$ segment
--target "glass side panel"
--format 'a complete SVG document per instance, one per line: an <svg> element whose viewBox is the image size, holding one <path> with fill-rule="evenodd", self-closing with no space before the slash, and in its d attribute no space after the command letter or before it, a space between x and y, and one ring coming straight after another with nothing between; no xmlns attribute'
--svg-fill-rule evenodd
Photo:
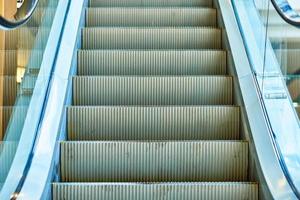
<svg viewBox="0 0 300 200"><path fill-rule="evenodd" d="M300 74L300 29L296 27L292 26L288 24L281 18L272 5L266 6L261 6L256 3L256 7L259 13L261 20L266 28L268 38L270 42L283 76L292 101L294 106L297 107L300 102L299 94L300 90L300 84L299 80ZM289 0L288 2L295 8L300 9L300 0Z"/></svg>
<svg viewBox="0 0 300 200"><path fill-rule="evenodd" d="M300 125L297 111L299 111L300 93L300 29L286 23L274 8L270 0L232 0L239 27L241 31L249 60L257 82L258 90L261 96L261 100L265 110L267 122L270 126L271 137L278 157L278 160L287 179L288 183L300 199L300 153L299 149L300 141ZM300 0L288 0L294 4L300 6Z"/></svg>
<svg viewBox="0 0 300 200"><path fill-rule="evenodd" d="M10 31L0 31L0 137L1 141L0 146L0 188L5 181L13 161L23 128L24 122L27 116L27 111L31 101L37 78L41 78L49 76L49 74L41 74L40 69L50 30L58 2L58 0L39 0L39 3L33 15L28 22L28 23L20 28ZM17 7L16 1L11 1L15 3L15 5L9 5ZM4 3L9 3L10 1L5 1Z"/></svg>

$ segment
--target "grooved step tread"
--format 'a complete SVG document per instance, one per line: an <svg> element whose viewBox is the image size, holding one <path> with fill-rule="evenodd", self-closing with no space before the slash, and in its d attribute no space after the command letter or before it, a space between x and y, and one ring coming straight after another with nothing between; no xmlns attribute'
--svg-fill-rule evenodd
<svg viewBox="0 0 300 200"><path fill-rule="evenodd" d="M216 26L217 22L216 15L217 17L216 9L208 8L174 8L169 8L91 8L87 9L86 14L86 26L90 27L97 26Z"/></svg>
<svg viewBox="0 0 300 200"><path fill-rule="evenodd" d="M179 51L171 50L149 50L145 51L141 50L138 51L134 50L79 50L78 55L78 75L222 75L226 74L226 66L227 58L226 51L218 50L183 50Z"/></svg>
<svg viewBox="0 0 300 200"><path fill-rule="evenodd" d="M232 104L232 77L228 76L215 76L181 77L123 77L87 76L75 76L73 79L73 101L74 105L228 105Z"/></svg>
<svg viewBox="0 0 300 200"><path fill-rule="evenodd" d="M85 183L87 184L79 183L53 183L53 199L56 200L62 199L67 200L80 200L84 199L95 200L103 199L118 200L171 200L184 200L182 199L197 200L201 199L210 200L214 200L218 199L227 200L241 199L258 200L258 185L254 183L232 182L210 183L204 182L196 183L150 183L146 184L138 183Z"/></svg>
<svg viewBox="0 0 300 200"><path fill-rule="evenodd" d="M85 49L221 49L222 45L221 41L222 39L222 33L221 29L209 27L189 28L167 28L163 27L151 28L115 28L110 27L102 28L98 27L96 28L84 28L82 31L82 48Z"/></svg>
<svg viewBox="0 0 300 200"><path fill-rule="evenodd" d="M239 130L240 118L239 106L208 106L186 107L135 107L104 107L98 106L94 107L90 106L72 106L67 108L68 124L68 139L71 140L209 140L226 140L228 139L235 140L239 138Z"/></svg>
<svg viewBox="0 0 300 200"><path fill-rule="evenodd" d="M115 142L104 141L102 142L68 142L61 142L61 172L62 180L66 182L151 182L185 181L187 182L194 181L244 181L247 179L248 162L248 143L241 141L204 141L178 142L174 141L124 142L125 141Z"/></svg>
<svg viewBox="0 0 300 200"><path fill-rule="evenodd" d="M176 6L185 6L183 7L189 6L187 7L194 6L205 6L209 7L212 6L212 0L162 0L125 0L127 1L121 0L89 0L89 6L92 7L109 7L113 6L120 7L134 7L132 6L141 7L153 7L151 6L158 7L162 7L167 6L165 7Z"/></svg>
<svg viewBox="0 0 300 200"><path fill-rule="evenodd" d="M89 6L86 10L86 27L82 29L81 39L82 49L78 51L78 76L73 77L73 106L67 107L67 120L68 140L60 143L61 157L60 166L62 183L53 183L53 199L77 200L82 199L136 200L145 199L171 200L222 199L258 199L258 185L254 183L245 183L248 179L248 142L238 140L240 136L240 108L233 105L233 77L226 76L227 54L222 48L222 29L217 27L217 10L213 8L213 0L89 0Z"/></svg>

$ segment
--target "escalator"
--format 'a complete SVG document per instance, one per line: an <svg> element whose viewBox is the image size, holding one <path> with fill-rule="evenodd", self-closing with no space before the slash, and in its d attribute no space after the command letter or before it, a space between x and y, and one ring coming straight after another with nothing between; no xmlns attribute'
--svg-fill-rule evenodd
<svg viewBox="0 0 300 200"><path fill-rule="evenodd" d="M212 5L212 1L145 1L103 1L91 0L86 11L86 24L82 31L82 45L78 53L78 62L77 75L72 77L73 93L73 104L67 108L67 119L68 141L60 142L61 154L60 166L62 182L53 184L53 199L210 199L258 199L258 184L249 182L248 175L248 143L240 138L240 108L233 103L233 78L227 73L226 52L222 47L222 32L217 23L217 11Z"/></svg>
<svg viewBox="0 0 300 200"><path fill-rule="evenodd" d="M4 135L3 144L12 148L1 148L0 166L2 170L0 199L81 199L276 199L298 199L297 165L298 119L296 112L298 92L294 77L298 74L296 40L283 38L279 27L285 26L289 35L294 35L291 26L281 19L271 1L234 0L230 1L216 0L156 0L152 1L128 0L78 0L74 1L40 0L38 4L32 1L32 7L27 12L35 11L30 20L23 16L23 20L15 23L16 27L27 21L27 25L7 33L10 42L15 42L17 61L24 62L22 75L16 86L16 96L11 105L13 111L2 111L6 125L2 127ZM4 54L8 63L11 57L6 48ZM16 44L15 38L22 38Z"/></svg>

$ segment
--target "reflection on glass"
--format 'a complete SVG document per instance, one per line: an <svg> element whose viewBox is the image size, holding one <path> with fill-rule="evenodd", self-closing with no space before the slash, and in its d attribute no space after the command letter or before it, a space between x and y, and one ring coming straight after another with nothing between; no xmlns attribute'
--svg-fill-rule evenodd
<svg viewBox="0 0 300 200"><path fill-rule="evenodd" d="M271 5L269 11L267 6L258 8L261 18L264 23L268 33L268 37L270 40L278 62L281 68L282 73L284 76L287 87L289 91L297 112L300 111L299 107L300 99L300 29L290 25L285 22L279 15ZM300 12L300 7L299 0L290 0L288 2L296 9Z"/></svg>
<svg viewBox="0 0 300 200"><path fill-rule="evenodd" d="M270 134L276 150L279 162L287 180L295 195L300 198L300 178L299 164L300 156L299 152L300 136L300 121L296 111L299 111L300 91L300 29L287 23L273 6L271 0L232 0L245 43L248 56L259 91L261 95L261 101L266 114L266 118L270 128ZM286 0L278 0L286 4ZM300 0L293 0L299 4ZM279 1L280 7L283 5Z"/></svg>
<svg viewBox="0 0 300 200"><path fill-rule="evenodd" d="M37 76L48 76L45 74L40 74L39 70L43 57L44 51L56 9L58 0L39 0L38 5L29 21L25 25L20 28L9 31L0 31L0 128L0 188L4 184L16 151L19 140L23 129L23 125L27 115L27 110L30 103L35 86ZM4 1L0 0L1 4L8 3L12 3L12 5L6 5L6 7L10 6L13 8L9 15L0 9L1 16L6 15L17 19L17 14L22 18L21 11L26 7L31 6L27 4L34 1Z"/></svg>

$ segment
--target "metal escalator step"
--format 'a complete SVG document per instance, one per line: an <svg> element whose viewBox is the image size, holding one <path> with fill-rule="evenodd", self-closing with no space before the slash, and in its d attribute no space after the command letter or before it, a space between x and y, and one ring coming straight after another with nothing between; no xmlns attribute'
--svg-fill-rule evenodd
<svg viewBox="0 0 300 200"><path fill-rule="evenodd" d="M2 84L2 93L3 97L2 102L2 106L11 106L15 105L15 102L17 95L18 86L17 81L17 77L15 76L3 75L5 76L0 76L0 81Z"/></svg>
<svg viewBox="0 0 300 200"><path fill-rule="evenodd" d="M287 85L289 93L293 102L299 102L300 98L300 77L296 76L291 76L293 77L287 77L288 79Z"/></svg>
<svg viewBox="0 0 300 200"><path fill-rule="evenodd" d="M196 28L162 28L164 27L156 28L114 28L108 27L106 28L84 28L82 35L82 48L85 49L219 49L222 47L221 40L221 29L204 27Z"/></svg>
<svg viewBox="0 0 300 200"><path fill-rule="evenodd" d="M62 181L67 182L171 182L183 181L187 182L194 181L243 181L247 180L248 161L248 143L241 141L200 141L182 142L178 141L136 142L118 142L101 141L97 142L61 142L61 173Z"/></svg>
<svg viewBox="0 0 300 200"><path fill-rule="evenodd" d="M258 200L258 185L254 183L234 182L223 182L215 183L201 182L195 183L151 183L147 184L137 183L53 183L53 199L58 200L62 199L67 200L80 200L84 199L95 200L103 199L118 200L171 200L181 200L185 199L192 200L197 200L201 199L210 200L214 200L218 199L227 200L241 199Z"/></svg>
<svg viewBox="0 0 300 200"><path fill-rule="evenodd" d="M71 140L155 140L228 140L237 140L239 137L239 126L240 122L239 113L239 107L233 106L208 106L186 107L110 107L72 106L67 108L68 124L68 139Z"/></svg>
<svg viewBox="0 0 300 200"><path fill-rule="evenodd" d="M18 64L18 60L20 62L18 59L18 53L20 53L16 50L0 50L0 57L2 61L0 63L0 67L2 70L2 74L0 75L16 76ZM20 65L23 66L25 65Z"/></svg>
<svg viewBox="0 0 300 200"><path fill-rule="evenodd" d="M222 75L226 74L226 51L211 50L189 51L176 51L172 50L166 51L159 51L155 50L151 51L139 51L117 50L80 50L78 53L78 74L81 75Z"/></svg>
<svg viewBox="0 0 300 200"><path fill-rule="evenodd" d="M2 133L5 133L5 141L18 141L20 138L21 133L23 129L23 125L26 118L27 110L28 110L28 106L22 105L20 106L4 106L0 107L0 111L2 114L2 121L3 119L2 126Z"/></svg>
<svg viewBox="0 0 300 200"><path fill-rule="evenodd" d="M86 14L86 25L91 27L96 26L216 26L217 24L216 14L216 9L208 8L88 8Z"/></svg>
<svg viewBox="0 0 300 200"><path fill-rule="evenodd" d="M32 16L29 20L27 24L25 25L28 27L41 27L39 26L47 27L51 27L56 10L56 7L37 7L35 10L35 11Z"/></svg>
<svg viewBox="0 0 300 200"><path fill-rule="evenodd" d="M232 88L232 77L228 76L217 76L169 77L159 76L161 77L118 77L112 76L108 77L102 76L75 76L73 79L73 101L74 105L229 105L233 103L232 100L233 93Z"/></svg>
<svg viewBox="0 0 300 200"><path fill-rule="evenodd" d="M43 27L43 26L38 28L36 27L29 27L23 26L23 27L10 31L9 30L5 36L6 48L6 49L13 50L17 50L15 49L22 50L28 50L35 49L35 51L43 51L46 45L48 40L44 39L48 37L50 31L50 27Z"/></svg>
<svg viewBox="0 0 300 200"><path fill-rule="evenodd" d="M194 6L201 6L205 7L206 6L212 6L212 0L162 0L125 0L127 1L121 0L89 0L89 6L92 7L109 7L113 6L120 7L130 7L134 6L141 7L139 6L161 7L168 6L166 7L175 6L183 6L187 7Z"/></svg>

